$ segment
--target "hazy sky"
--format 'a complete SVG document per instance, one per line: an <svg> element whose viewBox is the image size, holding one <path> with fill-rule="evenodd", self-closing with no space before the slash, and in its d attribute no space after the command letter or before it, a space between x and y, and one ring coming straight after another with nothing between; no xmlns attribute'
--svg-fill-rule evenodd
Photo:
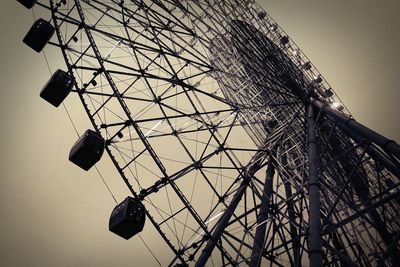
<svg viewBox="0 0 400 267"><path fill-rule="evenodd" d="M0 239L0 266L153 266L154 261L138 239L126 241L108 233L108 217L115 204L110 197L95 171L83 172L68 162L67 157L70 147L77 137L63 109L55 109L40 99L38 95L41 87L49 77L44 58L22 44L21 40L32 23L32 14L15 1L6 1L0 10L1 34L1 51L0 76L2 88L0 92L1 146L0 212L1 216ZM399 47L400 35L400 4L396 1L295 0L291 1L265 0L258 1L299 46L324 76L354 116L362 123L395 140L400 140L399 122L400 106L399 79L400 53ZM120 201L125 196L126 190L106 156L102 161L100 169ZM150 226L145 231L144 236L154 251L162 250L161 241ZM76 123L88 125L83 109L70 110L75 117L83 117Z"/></svg>

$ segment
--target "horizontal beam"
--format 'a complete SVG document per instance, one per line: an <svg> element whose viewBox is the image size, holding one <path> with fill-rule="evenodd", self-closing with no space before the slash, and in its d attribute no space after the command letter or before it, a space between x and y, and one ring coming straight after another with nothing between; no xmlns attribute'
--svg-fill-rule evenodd
<svg viewBox="0 0 400 267"><path fill-rule="evenodd" d="M339 222L336 223L328 227L323 230L323 234L327 234L337 230L339 228L351 222L356 219L358 219L363 215L379 207L392 200L396 199L400 197L400 191L398 191L378 201L364 209Z"/></svg>

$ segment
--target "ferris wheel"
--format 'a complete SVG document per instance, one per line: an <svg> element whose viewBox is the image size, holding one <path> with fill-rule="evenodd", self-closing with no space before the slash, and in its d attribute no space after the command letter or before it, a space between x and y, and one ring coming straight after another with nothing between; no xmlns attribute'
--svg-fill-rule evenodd
<svg viewBox="0 0 400 267"><path fill-rule="evenodd" d="M279 26L255 1L213 0L186 1L170 0L71 0L27 1L17 0L26 7L48 9L49 19L37 19L23 41L38 53L47 45L59 46L66 65L65 69L55 71L39 95L57 108L71 92L77 94L92 124L72 147L69 159L84 170L90 170L107 153L131 194L111 212L109 229L124 239L134 238L146 227L153 227L168 248L167 257L156 261L162 266L322 266L394 266L400 249L400 217L398 213L400 206L400 145L356 122L331 87L306 56Z"/></svg>

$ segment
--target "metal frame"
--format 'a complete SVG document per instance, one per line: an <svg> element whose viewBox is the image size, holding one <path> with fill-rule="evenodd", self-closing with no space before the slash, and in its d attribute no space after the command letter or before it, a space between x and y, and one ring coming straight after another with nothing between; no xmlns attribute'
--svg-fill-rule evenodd
<svg viewBox="0 0 400 267"><path fill-rule="evenodd" d="M346 109L340 112L331 108L331 104L341 100L334 94L328 97L325 92L332 89L296 45L268 14L253 1L177 1L173 0L125 1L51 1L38 1L38 5L51 11L53 23L57 32L57 41L50 44L60 47L70 75L74 80L76 92L94 128L107 140L106 151L131 193L146 204L148 218L170 249L171 260L164 265L186 265L194 262L199 267L209 263L220 266L248 264L253 267L262 265L300 266L309 261L311 266L393 265L399 253L400 220L397 215L399 206L400 146L355 121ZM195 194L200 188L209 195L205 200ZM170 142L176 150L172 153L164 147ZM257 178L267 172L265 180Z"/></svg>

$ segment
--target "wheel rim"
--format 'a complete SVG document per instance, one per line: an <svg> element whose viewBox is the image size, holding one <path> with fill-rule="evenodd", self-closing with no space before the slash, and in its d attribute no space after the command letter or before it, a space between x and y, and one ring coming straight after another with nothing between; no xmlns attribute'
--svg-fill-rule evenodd
<svg viewBox="0 0 400 267"><path fill-rule="evenodd" d="M304 76L304 81L311 83L317 77L322 77L315 68L305 72L299 68L309 61L290 39L287 47L280 43L282 36L287 36L268 15L260 20L262 9L252 1L241 3L226 1L224 5L216 3L180 3L176 1L152 2L132 1L122 6L116 1L76 1L65 9L56 9L50 0L59 40L69 69L75 80L78 93L94 127L108 140L107 151L125 182L133 194L143 199L150 219L172 251L171 262L190 262L199 256L222 213L229 206L244 177L243 171L255 156L264 154L259 160L260 166L254 176L262 176L267 160L272 156L279 174L275 176L273 202L277 212L268 221L270 229L269 235L278 235L277 242L271 241L266 244L264 258L280 264L294 263L294 249L283 244L305 243L308 224L306 219L308 211L304 187L307 161L305 135L301 134L287 142L279 142L279 146L264 146L265 132L260 136L262 129L248 130L261 122L249 121L243 105L221 89L221 75L238 73L217 68L211 60L217 58L210 48L215 40L228 32L231 21L238 18L248 22L265 33ZM246 189L244 196L217 246L220 256L213 256L216 265L249 261L256 227L257 209L264 180L254 178ZM330 237L331 249L325 249L329 257L350 257L357 252L348 243L357 242L365 254L378 251L385 255L385 249L373 241L375 232L368 221L361 217L356 221L367 234L358 236L346 235L346 230L356 229L354 225L341 228ZM340 216L351 216L363 200L350 198L353 189L348 190L335 206L331 202L340 192L329 187L340 183L331 178L322 187L323 209L338 222ZM329 145L333 131L341 147L351 146L350 158L357 167L365 158L365 147L352 141L324 116L319 123L326 121L325 131L319 126L322 141ZM267 115L278 121L281 133L286 129L304 129L305 113L302 107L304 103L295 103L299 107L287 118L272 108ZM340 152L332 148L326 150L321 158L323 165L332 165L322 170L327 178L337 175L337 168L341 177L346 175L339 160L331 164L327 158ZM337 95L326 98L322 93L331 87L322 78L322 83L312 88L313 94L328 103L338 101ZM294 205L298 222L288 218L289 205ZM301 245L302 261L306 258L307 246ZM362 168L373 169L372 162L365 162ZM294 224L297 234L295 239L289 227ZM373 189L369 196L379 195L379 189ZM389 180L390 174L384 171L380 174ZM298 154L288 151L293 148L298 150ZM346 253L337 253L344 246ZM67 12L68 20L61 19ZM79 38L75 46L73 37ZM394 226L387 226L394 232ZM339 182L345 185L346 179ZM204 199L203 194L211 197Z"/></svg>

